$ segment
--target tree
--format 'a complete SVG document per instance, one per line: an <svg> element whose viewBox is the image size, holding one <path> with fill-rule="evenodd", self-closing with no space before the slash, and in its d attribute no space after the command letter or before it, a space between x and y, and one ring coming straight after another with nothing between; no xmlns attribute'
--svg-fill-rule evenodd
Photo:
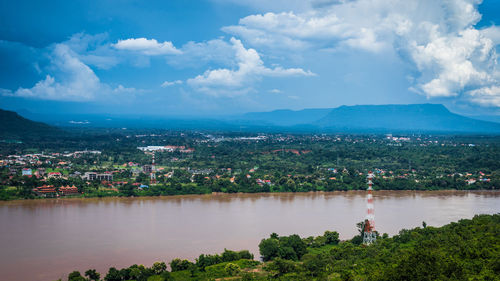
<svg viewBox="0 0 500 281"><path fill-rule="evenodd" d="M90 269L85 272L85 276L87 276L89 280L93 281L97 281L100 280L100 274L94 269Z"/></svg>
<svg viewBox="0 0 500 281"><path fill-rule="evenodd" d="M68 275L68 281L86 281L86 279L82 276L81 275L79 271L74 271Z"/></svg>
<svg viewBox="0 0 500 281"><path fill-rule="evenodd" d="M195 265L194 264L187 260L183 260L176 258L171 261L170 264L172 272L185 270L189 269L191 265Z"/></svg>
<svg viewBox="0 0 500 281"><path fill-rule="evenodd" d="M277 239L273 238L268 238L270 239L262 239L259 245L259 251L262 257L263 261L267 261L271 260L276 257L278 257L279 246L279 242Z"/></svg>
<svg viewBox="0 0 500 281"><path fill-rule="evenodd" d="M277 258L267 265L266 270L270 271L275 272L275 276L280 276L287 273L293 272L296 270L296 266L295 262L292 261L279 258Z"/></svg>
<svg viewBox="0 0 500 281"><path fill-rule="evenodd" d="M225 267L224 269L227 274L231 276L235 276L241 271L240 267L236 264L232 263L228 263Z"/></svg>
<svg viewBox="0 0 500 281"><path fill-rule="evenodd" d="M310 272L314 276L316 276L325 275L326 273L327 257L319 254L313 255L315 254L305 254L303 258L303 265L306 270Z"/></svg>
<svg viewBox="0 0 500 281"><path fill-rule="evenodd" d="M120 271L113 267L111 267L108 272L104 279L106 281L122 281L122 279Z"/></svg>
<svg viewBox="0 0 500 281"><path fill-rule="evenodd" d="M335 231L331 232L332 231L325 231L324 236L326 239L326 244L337 245L340 241L339 237L339 233Z"/></svg>
<svg viewBox="0 0 500 281"><path fill-rule="evenodd" d="M300 260L303 255L307 253L307 246L305 242L301 239L299 235L295 234L288 236L280 237L279 242L279 246L282 247L288 247L292 248L296 255L297 259L299 259Z"/></svg>
<svg viewBox="0 0 500 281"><path fill-rule="evenodd" d="M222 254L222 258L223 262L227 262L234 261L239 259L239 257L238 253L235 252L230 250L224 249L224 252Z"/></svg>
<svg viewBox="0 0 500 281"><path fill-rule="evenodd" d="M152 267L151 269L153 270L154 274L159 275L166 271L167 269L167 264L166 266L165 262L155 262Z"/></svg>

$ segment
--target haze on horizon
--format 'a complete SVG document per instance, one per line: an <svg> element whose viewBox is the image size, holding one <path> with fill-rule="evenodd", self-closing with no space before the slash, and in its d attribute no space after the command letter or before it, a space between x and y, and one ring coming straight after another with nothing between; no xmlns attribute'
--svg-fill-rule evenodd
<svg viewBox="0 0 500 281"><path fill-rule="evenodd" d="M49 1L18 0L1 2L0 10L0 109L26 110L36 113L91 113L171 115L188 114L208 115L263 111L285 108L294 109L336 107L341 105L378 104L441 103L454 112L469 115L500 115L500 71L498 67L498 56L500 41L500 3L493 0L416 1L396 0L286 0L264 1L260 0L138 1Z"/></svg>

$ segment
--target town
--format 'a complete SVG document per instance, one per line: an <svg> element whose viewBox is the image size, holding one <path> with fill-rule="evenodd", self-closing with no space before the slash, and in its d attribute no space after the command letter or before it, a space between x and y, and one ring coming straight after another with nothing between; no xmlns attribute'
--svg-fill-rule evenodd
<svg viewBox="0 0 500 281"><path fill-rule="evenodd" d="M148 196L190 194L225 193L340 191L363 189L366 175L371 170L375 175L375 189L400 189L423 190L450 189L468 190L473 189L498 189L500 185L499 160L490 155L499 155L500 139L493 137L470 140L464 137L417 135L313 135L220 133L164 131L132 134L128 131L115 133L111 145L91 138L79 145L60 148L47 141L43 149L36 147L34 143L2 144L0 158L0 199L5 200L20 198L59 197Z"/></svg>

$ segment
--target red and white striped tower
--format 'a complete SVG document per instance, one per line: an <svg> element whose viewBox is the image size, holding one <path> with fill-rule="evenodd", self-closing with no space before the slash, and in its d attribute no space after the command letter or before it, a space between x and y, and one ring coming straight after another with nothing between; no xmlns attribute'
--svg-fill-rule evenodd
<svg viewBox="0 0 500 281"><path fill-rule="evenodd" d="M374 178L374 174L370 171L368 174L367 178L368 182L367 195L367 213L364 226L363 243L366 244L370 244L374 242L375 242L376 238L374 218L374 210L373 197L372 190L373 192L372 186L373 184L372 179Z"/></svg>
<svg viewBox="0 0 500 281"><path fill-rule="evenodd" d="M152 155L152 161L150 177L150 183L152 184L156 184L156 177L155 172L156 174L155 161L155 153L153 150Z"/></svg>

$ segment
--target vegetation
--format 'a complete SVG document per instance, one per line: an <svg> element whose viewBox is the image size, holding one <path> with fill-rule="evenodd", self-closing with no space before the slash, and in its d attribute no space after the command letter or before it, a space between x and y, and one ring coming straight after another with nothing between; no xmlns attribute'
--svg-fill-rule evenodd
<svg viewBox="0 0 500 281"><path fill-rule="evenodd" d="M374 186L375 190L425 190L454 189L459 190L496 189L500 188L500 137L411 135L388 137L381 135L314 135L262 134L170 131L154 130L147 131L133 130L96 130L84 132L73 131L68 136L16 143L0 143L0 176L0 200L23 198L35 198L32 188L45 184L57 187L64 185L75 185L84 197L121 196L150 196L192 194L206 194L214 192L230 193L335 191L358 190L366 188L366 173L371 170L375 173ZM140 151L137 147L149 145L170 146L181 146L192 149L186 152L178 150L155 152L157 184L151 184L149 172L144 172L143 167L152 161L152 153ZM72 176L76 171L82 174L89 171L113 173L113 182L87 181L78 176ZM21 168L30 168L34 172L42 169L62 172L62 178L32 177L21 176ZM34 153L39 153L32 162L18 160ZM86 149L99 150L99 154L72 153Z"/></svg>
<svg viewBox="0 0 500 281"><path fill-rule="evenodd" d="M339 241L337 232L327 232L322 236L301 239L298 235L282 236L272 233L270 238L262 240L259 246L264 263L254 261L249 251L235 252L227 250L220 255L201 255L194 263L175 259L170 263L171 271L167 271L167 265L162 262L157 262L150 268L138 264L119 270L111 267L102 280L111 281L126 280L149 281L180 280L362 280L392 281L405 280L500 280L500 214L494 215L479 215L470 220L466 219L451 223L442 227L432 227L424 225L410 230L403 229L393 237L383 234L373 245L361 245L356 237L347 241ZM70 273L67 280L100 280L99 274L93 270L85 271L85 278L77 271Z"/></svg>

